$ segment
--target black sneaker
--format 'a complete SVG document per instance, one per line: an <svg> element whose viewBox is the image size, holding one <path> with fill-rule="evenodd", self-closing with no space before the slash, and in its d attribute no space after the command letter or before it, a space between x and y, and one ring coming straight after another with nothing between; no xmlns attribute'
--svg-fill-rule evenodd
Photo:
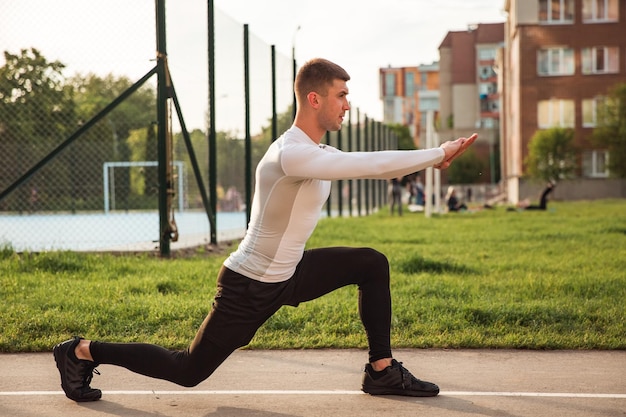
<svg viewBox="0 0 626 417"><path fill-rule="evenodd" d="M367 393L374 395L395 395L419 397L428 397L437 396L439 392L439 387L435 384L417 379L399 362L393 359L391 365L381 372L376 372L369 363L365 366L362 385L362 390Z"/></svg>
<svg viewBox="0 0 626 417"><path fill-rule="evenodd" d="M67 397L77 402L95 401L100 399L102 394L101 390L92 388L89 385L92 379L93 373L100 374L95 368L98 364L91 361L78 359L74 352L77 345L82 338L74 335L74 338L58 344L54 347L53 352L57 367L61 376L61 385Z"/></svg>

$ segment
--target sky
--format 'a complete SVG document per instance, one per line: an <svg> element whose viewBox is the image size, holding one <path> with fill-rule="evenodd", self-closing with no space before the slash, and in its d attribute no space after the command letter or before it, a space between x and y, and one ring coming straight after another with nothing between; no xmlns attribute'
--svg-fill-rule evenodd
<svg viewBox="0 0 626 417"><path fill-rule="evenodd" d="M417 66L438 60L438 47L448 32L466 30L469 24L504 22L503 0L264 0L213 0L216 10L238 28L247 23L254 39L274 46L285 62L291 57L293 47L298 64L316 57L326 58L344 67L352 77L348 84L352 106L370 117L382 120L382 103L379 98L378 72L381 67ZM21 0L0 4L0 15L12 17L0 24L0 49L16 53L20 48L35 46L50 60L59 59L68 65L68 70L80 72L124 73L135 81L154 66L155 37L154 24L154 0L109 0L105 2L87 2L83 0ZM207 47L207 0L166 0L168 60L188 128L205 128L208 92ZM243 71L239 62L240 33L221 29L217 23L216 39L223 42L225 37L236 47L222 46L215 56L222 61L236 65L231 68L219 67L220 74L216 74L218 90L228 83L240 86L239 90L216 92L218 113L216 117L224 127L242 124L240 108L243 94ZM263 113L252 123L259 124L270 115ZM234 121L225 120L229 115L237 115ZM254 108L266 106L253 104Z"/></svg>
<svg viewBox="0 0 626 417"><path fill-rule="evenodd" d="M439 60L438 48L448 31L466 30L469 24L504 22L506 17L503 11L504 0L378 0L267 0L263 1L229 0L215 0L215 6L239 21L248 23L252 31L287 54L291 54L291 49L295 44L296 60L300 64L313 57L323 57L335 62L345 68L351 76L349 83L351 102L365 113L380 120L382 116L382 104L379 98L378 73L380 67L417 66Z"/></svg>

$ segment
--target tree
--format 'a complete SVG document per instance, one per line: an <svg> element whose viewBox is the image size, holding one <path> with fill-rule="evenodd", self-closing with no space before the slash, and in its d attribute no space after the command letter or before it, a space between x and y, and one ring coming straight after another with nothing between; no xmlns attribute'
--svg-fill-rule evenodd
<svg viewBox="0 0 626 417"><path fill-rule="evenodd" d="M217 132L217 141L216 145L217 151L217 182L226 190L234 186L240 193L245 189L245 143L243 139L235 137L237 136L230 132Z"/></svg>
<svg viewBox="0 0 626 417"><path fill-rule="evenodd" d="M611 174L622 178L626 178L626 83L622 83L614 87L610 92L609 96L600 107L598 113L598 126L593 130L592 141L597 145L606 148L609 152L609 159L608 164Z"/></svg>
<svg viewBox="0 0 626 417"><path fill-rule="evenodd" d="M146 127L146 135L145 152L143 156L145 161L158 161L158 148L157 127L155 122ZM158 177L158 169L152 169L148 170L144 170L144 177L146 190L146 194L151 195L158 195L159 184Z"/></svg>
<svg viewBox="0 0 626 417"><path fill-rule="evenodd" d="M64 131L73 120L74 109L71 92L65 85L62 71L65 66L59 61L48 62L37 49L22 49L18 56L4 51L6 64L0 70L0 93L2 133L21 136L25 139L33 138L39 140L55 135L59 130ZM56 132L50 128L57 128Z"/></svg>
<svg viewBox="0 0 626 417"><path fill-rule="evenodd" d="M72 145L80 150L82 155L79 175L83 186L80 195L87 200L85 208L95 209L101 207L102 188L94 184L102 184L102 166L104 162L133 160L130 144L131 132L138 129L145 133L136 138L140 142L135 145L146 150L145 154L137 158L155 160L157 141L150 137L149 129L156 119L156 93L153 86L145 84L120 104ZM126 77L109 74L103 77L91 73L86 75L77 74L69 80L73 89L77 115L82 122L86 122L118 97L132 85L132 81ZM115 169L116 198L118 202L117 208L130 209L129 202L131 190L131 177L128 169ZM154 180L145 186L153 187Z"/></svg>
<svg viewBox="0 0 626 417"><path fill-rule="evenodd" d="M158 202L157 198L159 189L158 178L158 166L143 166L129 169L130 173L130 191L134 198L134 203L133 208L153 208L158 206ZM157 148L156 125L151 125L146 128L132 130L128 139L128 144L130 151L130 161L142 162L145 161L158 161Z"/></svg>
<svg viewBox="0 0 626 417"><path fill-rule="evenodd" d="M527 173L534 179L545 181L554 181L567 178L573 175L577 166L577 150L573 144L574 136L574 130L560 127L554 127L549 129L537 131L533 136L528 146L529 153L525 161Z"/></svg>
<svg viewBox="0 0 626 417"><path fill-rule="evenodd" d="M35 48L21 50L17 55L4 51L5 64L0 70L0 142L2 150L0 154L0 188L4 189L66 138L76 127L75 109L71 89L67 87L62 71L65 67L60 61L49 61ZM71 169L72 155L66 153L53 164L49 164L45 169L45 173L40 172L32 178L30 186L19 189L2 204L7 209L21 211L31 192L30 188L37 189L40 198L59 198L58 183L68 183Z"/></svg>
<svg viewBox="0 0 626 417"><path fill-rule="evenodd" d="M416 149L414 142L409 130L408 126L400 124L390 124L389 127L396 135L398 143L398 149L403 150L412 150Z"/></svg>
<svg viewBox="0 0 626 417"><path fill-rule="evenodd" d="M173 145L174 160L179 160L184 162L187 188L186 186L187 205L192 208L202 208L202 201L195 176L188 150L181 132L174 134ZM199 167L205 189L209 186L208 180L209 170L208 165L209 161L208 154L208 145L207 134L199 129L193 129L189 134L191 145Z"/></svg>
<svg viewBox="0 0 626 417"><path fill-rule="evenodd" d="M479 182L480 178L484 169L484 163L477 155L474 150L470 148L462 155L457 159L454 162L447 170L448 177L448 181L453 184L470 184Z"/></svg>

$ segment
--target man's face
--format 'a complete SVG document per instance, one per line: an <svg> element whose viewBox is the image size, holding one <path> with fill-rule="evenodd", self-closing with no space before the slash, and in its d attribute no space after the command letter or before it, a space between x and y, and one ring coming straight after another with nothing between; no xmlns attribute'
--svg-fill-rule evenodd
<svg viewBox="0 0 626 417"><path fill-rule="evenodd" d="M346 81L336 79L328 89L324 96L318 96L321 104L319 110L318 117L318 121L321 127L328 131L335 131L340 130L345 116L345 112L350 110L350 106L347 97L349 92Z"/></svg>

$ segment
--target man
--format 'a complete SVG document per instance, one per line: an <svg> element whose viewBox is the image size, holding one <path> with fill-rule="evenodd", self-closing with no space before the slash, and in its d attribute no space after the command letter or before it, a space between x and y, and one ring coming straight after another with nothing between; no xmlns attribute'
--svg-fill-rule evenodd
<svg viewBox="0 0 626 417"><path fill-rule="evenodd" d="M390 195L391 199L390 210L390 214L393 215L394 213L394 209L397 205L398 214L402 217L402 178L392 178L390 182Z"/></svg>
<svg viewBox="0 0 626 417"><path fill-rule="evenodd" d="M435 149L410 151L344 152L319 143L326 132L339 130L349 106L347 81L351 78L342 67L323 59L313 59L300 69L295 82L298 109L293 126L271 145L256 169L256 186L248 231L236 251L229 256L219 273L217 290L211 311L202 324L188 349L181 351L171 351L155 345L134 343L130 344L91 341L76 337L55 346L54 355L66 396L76 401L92 401L101 398L101 391L90 387L93 369L98 364L114 364L147 376L164 379L185 386L194 386L209 377L234 350L249 343L260 326L284 305L296 306L347 285L354 284L359 286L359 311L369 342L369 360L364 370L362 388L366 393L417 396L436 396L440 389L434 384L419 380L392 357L390 343L391 302L389 286L389 264L384 255L370 248L333 247L304 250L305 244L317 223L322 208L330 192L330 180L356 178L388 179L419 171L429 166L445 168L476 139L476 135L447 142Z"/></svg>

